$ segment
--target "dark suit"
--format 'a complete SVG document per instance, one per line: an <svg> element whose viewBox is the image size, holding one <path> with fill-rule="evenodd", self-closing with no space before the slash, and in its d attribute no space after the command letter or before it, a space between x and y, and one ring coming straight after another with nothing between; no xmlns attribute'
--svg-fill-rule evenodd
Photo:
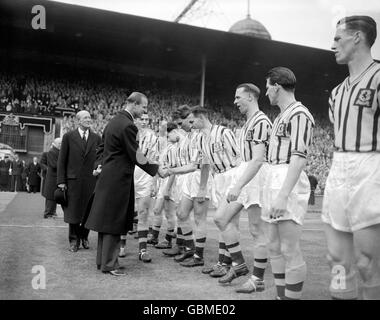
<svg viewBox="0 0 380 320"><path fill-rule="evenodd" d="M47 171L47 152L43 152L41 156L40 162L41 168L42 188L41 186L41 195L46 198L45 191L45 183Z"/></svg>
<svg viewBox="0 0 380 320"><path fill-rule="evenodd" d="M12 176L11 187L11 191L24 191L24 188L22 180L22 176L24 169L23 164L21 160L14 160L12 163L11 168L12 166Z"/></svg>
<svg viewBox="0 0 380 320"><path fill-rule="evenodd" d="M152 176L156 174L158 169L158 165L146 163L145 165L138 164L136 160L136 152L138 148L138 142L136 141L137 129L129 112L122 110L110 121L103 132L102 143L99 148L99 154L102 158L102 170L97 182L92 206L85 226L90 229L98 232L98 241L97 264L102 271L110 271L118 268L118 253L120 245L120 235L125 234L132 229L134 212L134 182L133 178L135 165L139 165L142 169Z"/></svg>
<svg viewBox="0 0 380 320"><path fill-rule="evenodd" d="M11 163L7 160L0 160L0 191L9 191L10 187L10 180L9 169L11 165Z"/></svg>
<svg viewBox="0 0 380 320"><path fill-rule="evenodd" d="M41 173L41 167L39 163L37 162L35 165L32 161L27 167L27 173L29 188L30 188L29 191L35 193L40 191L41 179L40 175Z"/></svg>
<svg viewBox="0 0 380 320"><path fill-rule="evenodd" d="M58 150L54 145L46 154L47 173L46 174L44 188L44 195L46 199L45 202L45 210L44 214L50 216L55 215L56 211L56 203L54 197L54 192L57 188L57 165L59 153L59 148Z"/></svg>
<svg viewBox="0 0 380 320"><path fill-rule="evenodd" d="M77 243L78 246L81 239L87 239L89 231L80 225L86 210L87 205L93 192L95 187L96 179L92 174L94 165L96 158L96 150L101 141L101 137L90 131L86 143L82 139L77 129L67 133L63 137L58 159L57 184L66 184L67 188L67 206L63 207L64 215L64 221L69 224L69 240L71 244Z"/></svg>

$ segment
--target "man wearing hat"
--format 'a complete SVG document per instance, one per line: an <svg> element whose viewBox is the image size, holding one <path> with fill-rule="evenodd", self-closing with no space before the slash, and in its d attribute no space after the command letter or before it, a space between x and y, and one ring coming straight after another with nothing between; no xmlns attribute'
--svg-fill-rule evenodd
<svg viewBox="0 0 380 320"><path fill-rule="evenodd" d="M90 130L92 120L89 111L81 110L76 115L76 119L78 123L78 128L65 134L62 139L61 147L58 158L57 179L57 186L67 191L67 205L63 206L64 216L64 221L69 224L69 239L71 252L77 252L81 242L84 249L89 249L88 236L89 230L85 229L81 222L86 211L87 205L93 193L97 179L92 174L96 157L96 150L101 141L100 136Z"/></svg>

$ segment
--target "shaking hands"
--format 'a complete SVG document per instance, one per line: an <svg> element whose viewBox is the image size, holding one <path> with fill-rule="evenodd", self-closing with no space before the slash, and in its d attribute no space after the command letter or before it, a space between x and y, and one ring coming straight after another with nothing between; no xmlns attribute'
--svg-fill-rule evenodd
<svg viewBox="0 0 380 320"><path fill-rule="evenodd" d="M158 172L157 173L160 178L165 178L169 176L170 175L169 173L169 169L166 168L160 165L158 169Z"/></svg>

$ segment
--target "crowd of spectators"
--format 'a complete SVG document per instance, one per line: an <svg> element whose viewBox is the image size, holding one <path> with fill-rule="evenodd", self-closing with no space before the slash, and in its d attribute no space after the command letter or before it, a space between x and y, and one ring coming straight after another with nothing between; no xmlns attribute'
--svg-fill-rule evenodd
<svg viewBox="0 0 380 320"><path fill-rule="evenodd" d="M32 74L21 74L0 72L0 112L55 116L62 118L61 126L64 133L76 127L74 114L78 111L84 109L89 111L94 119L92 130L101 135L106 124L119 110L131 91L140 90L148 96L149 102L148 110L151 120L150 127L158 133L159 121L169 119L174 110L181 104L195 105L199 102L197 90L191 91L186 88L147 78L141 79L136 77L108 79L85 75L64 76L30 73ZM313 143L310 152L306 169L307 173L316 177L318 181L317 193L323 193L325 183L331 163L333 149L332 132L332 126L327 119L318 114L314 114L316 121ZM212 110L212 122L224 125L235 131L243 125L245 120L232 105L233 100L224 102L208 97L205 102L206 106ZM263 111L273 120L276 116L278 109L265 107Z"/></svg>

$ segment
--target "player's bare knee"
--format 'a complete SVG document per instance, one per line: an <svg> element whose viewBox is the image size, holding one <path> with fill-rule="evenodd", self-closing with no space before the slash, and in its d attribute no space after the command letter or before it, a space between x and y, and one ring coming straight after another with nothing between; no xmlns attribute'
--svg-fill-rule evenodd
<svg viewBox="0 0 380 320"><path fill-rule="evenodd" d="M286 243L282 243L280 247L281 253L284 257L286 261L292 261L302 256L301 252L298 246L294 245L291 245Z"/></svg>
<svg viewBox="0 0 380 320"><path fill-rule="evenodd" d="M227 224L222 217L220 217L216 216L215 218L214 216L214 222L220 231L224 231L226 229L227 225Z"/></svg>
<svg viewBox="0 0 380 320"><path fill-rule="evenodd" d="M254 241L257 241L260 235L259 225L257 224L250 224L249 227L249 231Z"/></svg>
<svg viewBox="0 0 380 320"><path fill-rule="evenodd" d="M351 262L345 259L344 258L344 257L338 255L331 252L329 252L326 256L327 261L330 268L333 273L337 270L336 267L343 268L345 273L347 274L350 273L350 272L352 268Z"/></svg>
<svg viewBox="0 0 380 320"><path fill-rule="evenodd" d="M281 255L281 246L279 241L270 241L267 246L268 254L270 256L276 256Z"/></svg>
<svg viewBox="0 0 380 320"><path fill-rule="evenodd" d="M367 254L360 252L358 257L356 261L356 265L361 277L364 282L368 282L372 280L373 277L376 277L376 272L377 274L377 278L379 278L379 272L378 267L379 266L375 267L376 262L374 261L373 257Z"/></svg>

